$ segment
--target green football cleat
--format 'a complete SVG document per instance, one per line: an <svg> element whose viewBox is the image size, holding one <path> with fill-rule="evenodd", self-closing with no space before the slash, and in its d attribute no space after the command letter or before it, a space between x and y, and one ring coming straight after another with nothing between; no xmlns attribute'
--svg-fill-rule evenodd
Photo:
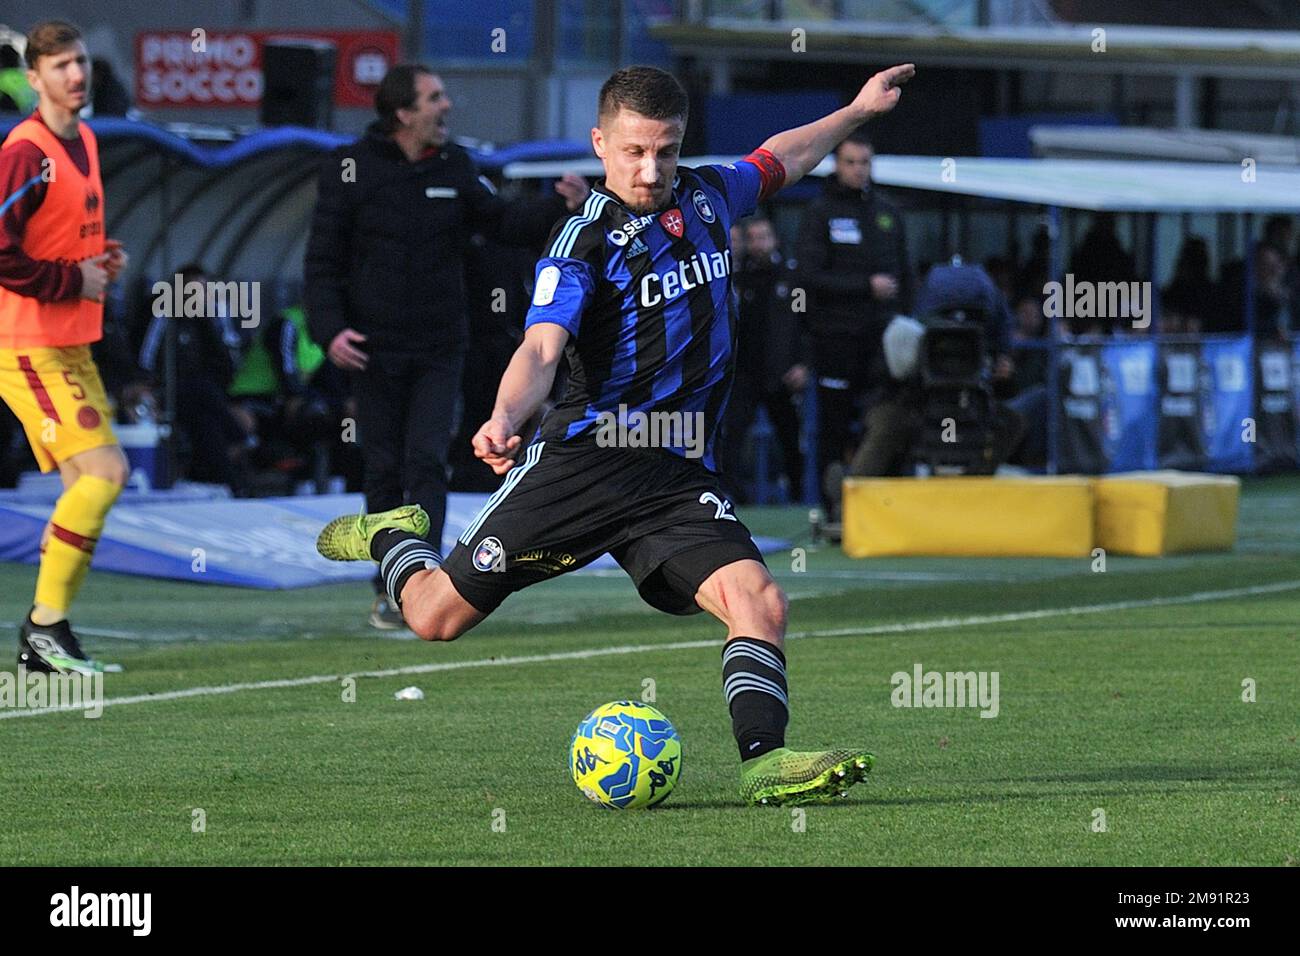
<svg viewBox="0 0 1300 956"><path fill-rule="evenodd" d="M863 780L875 763L874 755L864 751L840 750L820 752L795 752L783 747L743 762L741 769L741 796L750 805L794 806L811 803L827 803L845 795L850 786Z"/></svg>
<svg viewBox="0 0 1300 956"><path fill-rule="evenodd" d="M426 512L418 505L407 505L372 515L363 514L342 516L331 521L321 530L315 546L321 555L331 560L344 561L372 560L370 544L376 534L386 529L407 531L422 537L426 536L430 527L430 521Z"/></svg>

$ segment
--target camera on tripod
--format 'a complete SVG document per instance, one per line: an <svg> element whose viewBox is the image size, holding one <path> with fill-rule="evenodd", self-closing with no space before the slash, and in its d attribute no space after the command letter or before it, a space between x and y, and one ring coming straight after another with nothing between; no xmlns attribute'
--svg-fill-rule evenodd
<svg viewBox="0 0 1300 956"><path fill-rule="evenodd" d="M989 370L991 363L986 344L983 317L967 315L969 310L956 310L925 317L918 364L922 425L911 452L912 464L933 474L991 475L1000 462L997 455L998 411L992 391Z"/></svg>

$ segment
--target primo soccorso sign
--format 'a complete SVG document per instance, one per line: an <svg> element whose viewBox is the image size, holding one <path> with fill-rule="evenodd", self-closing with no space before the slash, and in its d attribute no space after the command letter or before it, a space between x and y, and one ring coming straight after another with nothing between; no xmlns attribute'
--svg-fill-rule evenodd
<svg viewBox="0 0 1300 956"><path fill-rule="evenodd" d="M298 39L321 40L333 43L338 51L333 88L335 105L343 107L372 107L374 92L388 68L398 60L399 35L391 31L231 31L141 31L135 36L136 105L143 107L257 107L263 94L262 54L265 42L272 39Z"/></svg>

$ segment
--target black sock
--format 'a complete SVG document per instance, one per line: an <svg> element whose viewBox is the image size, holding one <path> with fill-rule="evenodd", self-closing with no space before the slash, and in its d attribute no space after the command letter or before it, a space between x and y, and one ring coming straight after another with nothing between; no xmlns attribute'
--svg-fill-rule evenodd
<svg viewBox="0 0 1300 956"><path fill-rule="evenodd" d="M376 535L371 543L371 557L380 563L379 570L384 582L388 596L393 605L400 607L402 588L413 575L422 571L435 569L442 564L442 557L426 540L411 532L390 529Z"/></svg>
<svg viewBox="0 0 1300 956"><path fill-rule="evenodd" d="M784 746L784 733L788 718L788 702L784 655L780 649L767 642L747 637L737 637L726 642L723 649L723 671L724 691L733 721L733 731L743 760L747 760Z"/></svg>

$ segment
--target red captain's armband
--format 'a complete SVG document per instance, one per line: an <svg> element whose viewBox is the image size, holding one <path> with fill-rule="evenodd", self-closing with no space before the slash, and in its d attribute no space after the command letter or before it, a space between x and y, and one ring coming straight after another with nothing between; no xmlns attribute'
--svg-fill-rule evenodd
<svg viewBox="0 0 1300 956"><path fill-rule="evenodd" d="M743 162L750 162L758 168L761 179L761 187L757 201L764 201L781 189L786 179L786 171L780 160L771 151L760 147L744 158Z"/></svg>

